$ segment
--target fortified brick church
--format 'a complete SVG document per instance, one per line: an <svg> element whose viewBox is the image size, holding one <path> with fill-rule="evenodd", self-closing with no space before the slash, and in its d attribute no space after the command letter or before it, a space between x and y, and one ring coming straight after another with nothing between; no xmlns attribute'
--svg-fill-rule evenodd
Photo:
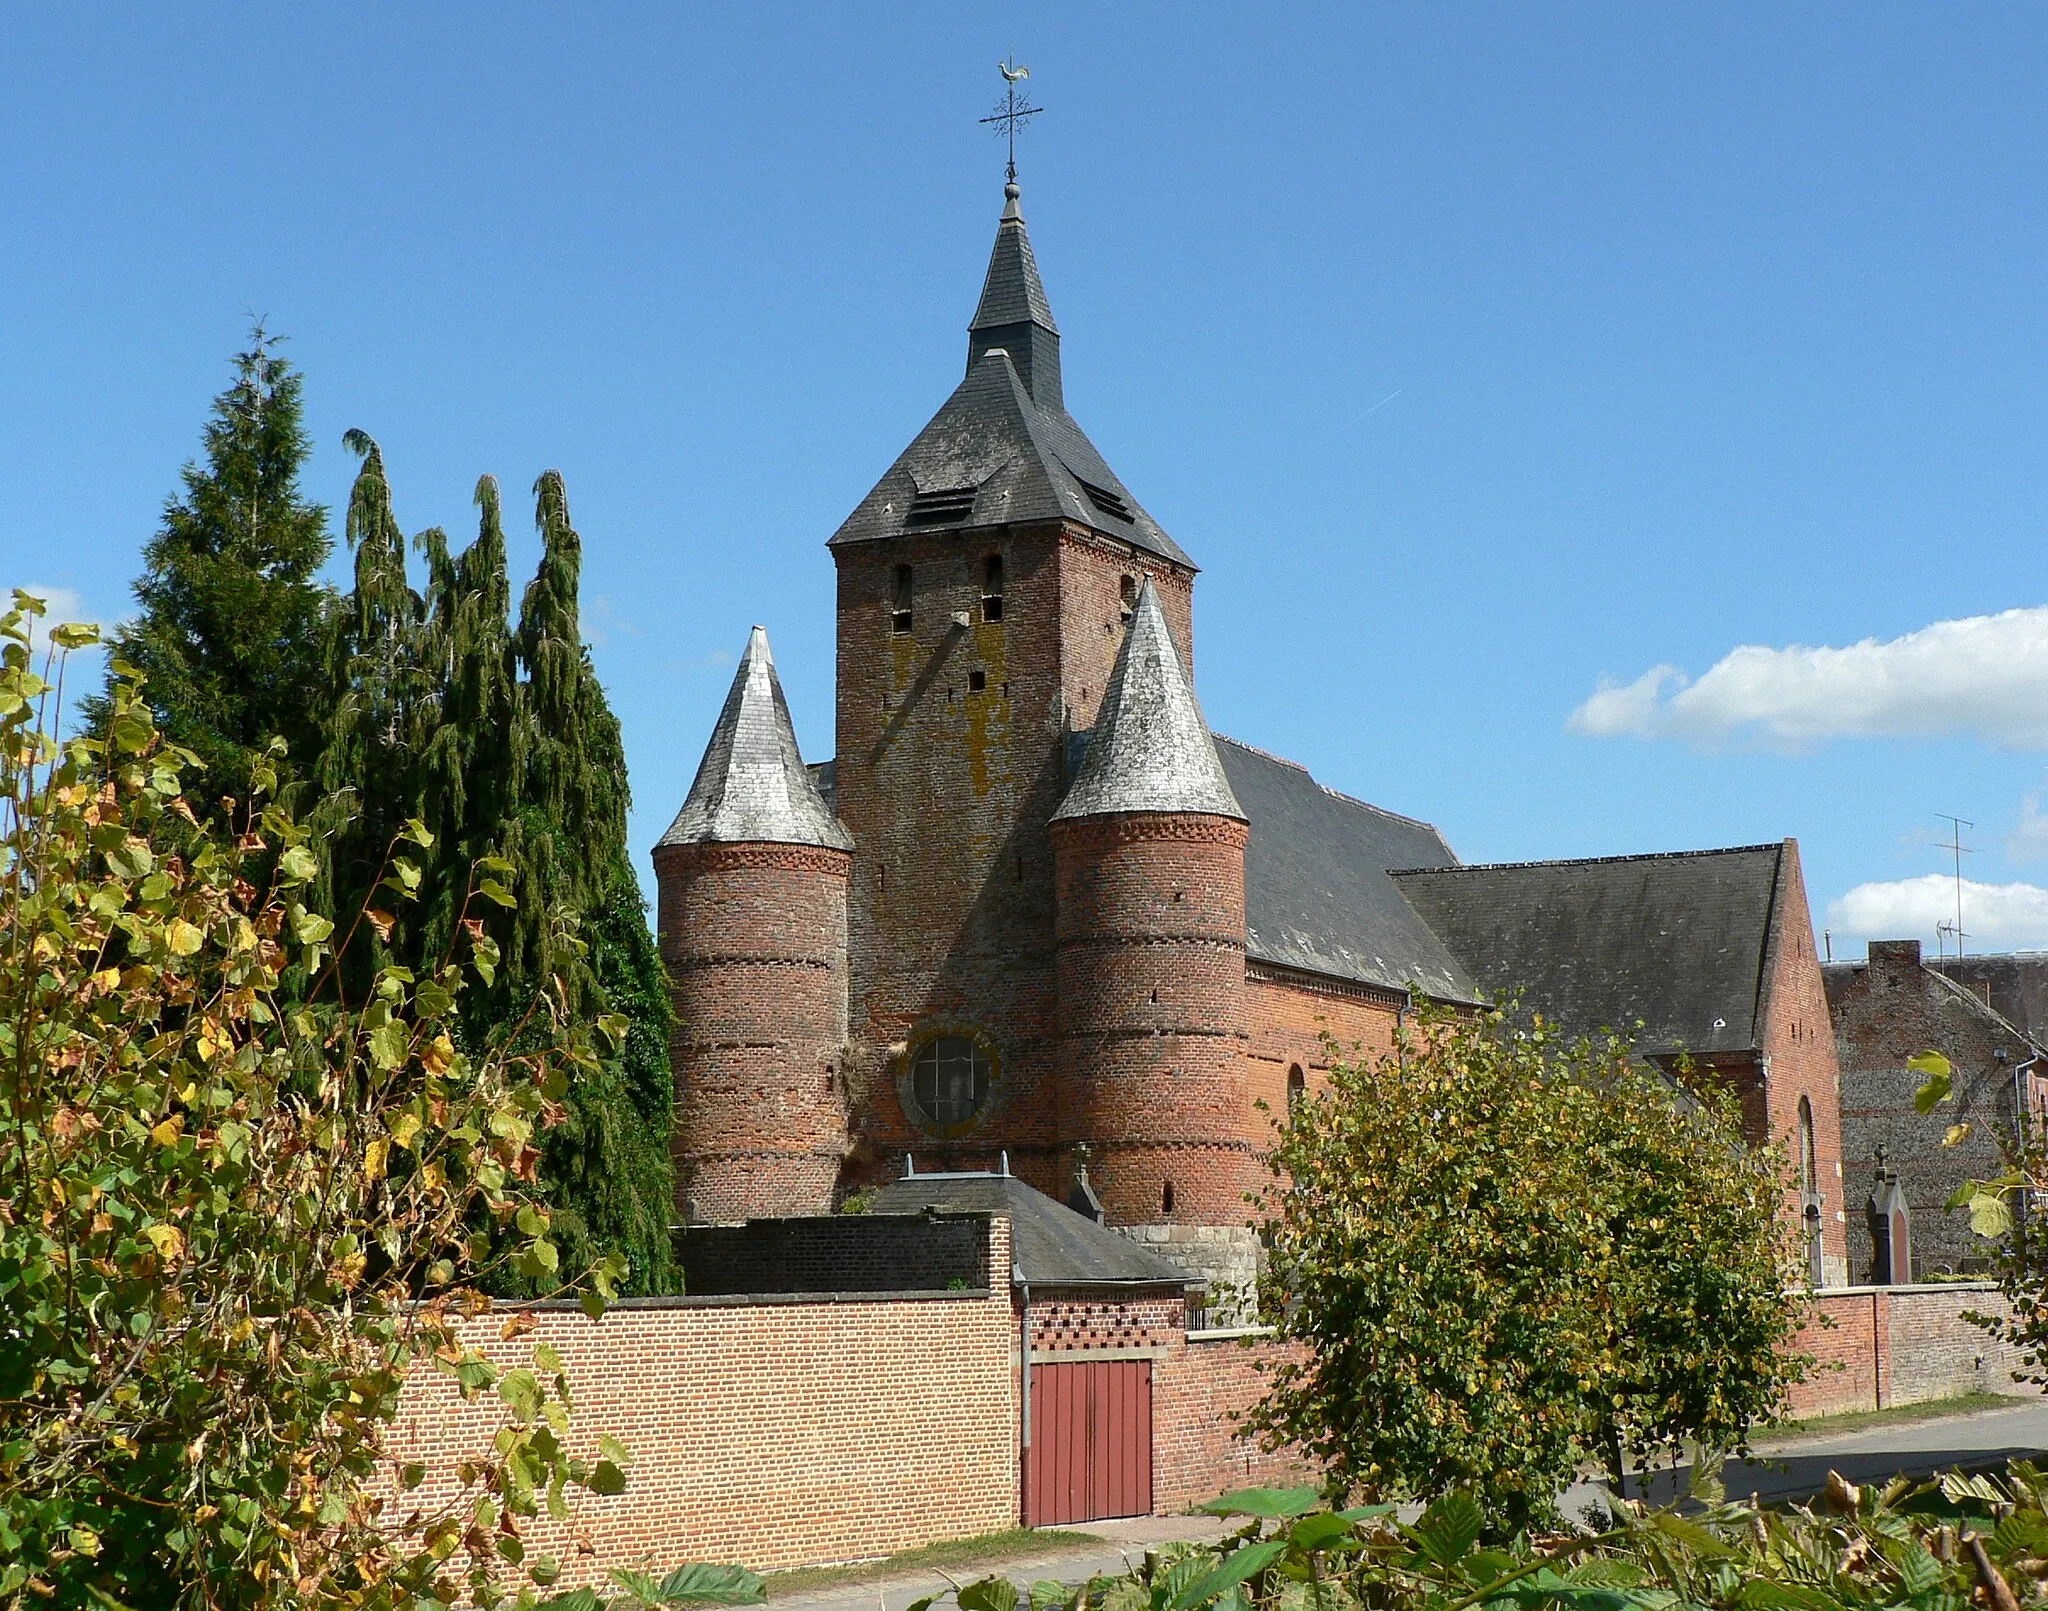
<svg viewBox="0 0 2048 1611"><path fill-rule="evenodd" d="M1797 1164L1792 1198L1817 1285L1846 1278L1836 1050L1794 841L1705 852L1466 867L1432 826L1324 789L1300 766L1209 730L1194 692L1194 562L1150 516L1066 411L1057 329L1011 184L970 328L965 379L829 540L838 572L836 758L804 765L763 630L756 626L686 802L654 851L662 950L674 982L678 1208L691 1224L830 1212L851 1193L906 1174L1006 1169L1213 1280L1245 1281L1257 1266L1247 1207L1275 1115L1328 1068L1322 1035L1378 1053L1417 996L1472 1004L1510 990L1570 1031L1640 1027L1642 1054L1669 1068L1684 1053L1740 1091L1751 1137L1781 1141Z"/></svg>

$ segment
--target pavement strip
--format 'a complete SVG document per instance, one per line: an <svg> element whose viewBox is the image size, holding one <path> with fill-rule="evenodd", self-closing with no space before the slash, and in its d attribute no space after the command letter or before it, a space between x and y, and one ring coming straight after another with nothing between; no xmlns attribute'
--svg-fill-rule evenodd
<svg viewBox="0 0 2048 1611"><path fill-rule="evenodd" d="M1732 1463L1724 1475L1728 1493L1740 1497L1755 1492L1768 1503L1817 1492L1831 1469L1856 1483L1881 1480L1898 1471L1922 1475L1954 1465L1996 1466L2013 1457L2038 1457L2048 1450L2048 1398L2027 1397L1996 1408L1831 1434L1825 1430L1766 1441L1751 1461ZM1241 1525L1216 1518L1180 1514L1070 1524L1103 1538L1103 1544L1050 1551L984 1568L970 1565L955 1569L953 1577L965 1583L999 1570L1023 1589L1042 1577L1073 1583L1097 1574L1120 1572L1142 1560L1146 1548L1177 1540L1211 1541ZM948 1577L932 1571L856 1584L829 1585L773 1598L773 1611L900 1611L913 1600L950 1588ZM1569 1514L1605 1496L1601 1486L1582 1482L1568 1490L1563 1502ZM1651 1497L1669 1496L1684 1482L1665 1475Z"/></svg>

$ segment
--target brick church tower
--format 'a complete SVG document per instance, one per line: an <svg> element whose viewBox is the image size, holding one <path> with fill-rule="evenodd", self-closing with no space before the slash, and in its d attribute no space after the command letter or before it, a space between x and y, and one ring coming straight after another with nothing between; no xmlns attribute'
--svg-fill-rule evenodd
<svg viewBox="0 0 2048 1611"><path fill-rule="evenodd" d="M1075 735L1093 726L1140 592L1149 586L1180 644L1189 644L1193 565L1135 499L1065 409L1059 338L1012 183L970 330L965 375L959 386L829 542L839 576L836 810L855 839L850 935L854 1147L849 1180L889 1178L913 1155L919 1168L1010 1166L1046 1191L1066 1196L1073 1173L1072 1103L1061 1101L1063 1024L1051 820L1067 791Z"/></svg>
<svg viewBox="0 0 2048 1611"><path fill-rule="evenodd" d="M1046 1193L1083 1202L1211 1282L1222 1313L1257 1273L1251 1207L1275 1116L1322 1084L1335 1056L1384 1054L1415 999L1474 1005L1512 993L1573 1033L1636 1022L1646 1060L1701 1053L1762 1092L1753 1139L1812 1133L1813 1173L1835 1182L1836 1059L1792 845L1491 867L1464 867L1434 827L1320 786L1305 767L1209 732L1194 693L1193 562L1135 499L1066 409L1056 325L1011 182L954 390L828 542L837 571L836 756L805 768L762 631L756 629L685 806L655 852L662 950L674 981L679 1208L693 1220L821 1212L900 1174L1008 1168ZM1840 1262L1840 1225L1823 1222L1818 1256Z"/></svg>

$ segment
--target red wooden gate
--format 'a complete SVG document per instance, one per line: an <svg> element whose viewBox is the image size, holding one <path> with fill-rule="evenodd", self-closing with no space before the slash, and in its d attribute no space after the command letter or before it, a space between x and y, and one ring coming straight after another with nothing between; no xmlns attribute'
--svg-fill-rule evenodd
<svg viewBox="0 0 2048 1611"><path fill-rule="evenodd" d="M1031 1443L1026 1453L1025 1524L1043 1526L1150 1513L1152 1505L1151 1364L1149 1360L1032 1364Z"/></svg>

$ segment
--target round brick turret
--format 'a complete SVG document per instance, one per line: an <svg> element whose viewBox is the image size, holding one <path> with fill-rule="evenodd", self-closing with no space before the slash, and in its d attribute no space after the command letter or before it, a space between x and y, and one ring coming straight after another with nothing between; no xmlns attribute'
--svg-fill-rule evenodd
<svg viewBox="0 0 2048 1611"><path fill-rule="evenodd" d="M1058 987L1063 1030L1062 1133L1068 1144L1087 1144L1091 1178L1111 1224L1239 1224L1247 1214L1242 1195L1257 1181L1246 1068L1244 855L1249 833L1245 822L1214 814L1139 812L1055 821Z"/></svg>
<svg viewBox="0 0 2048 1611"><path fill-rule="evenodd" d="M1247 1082L1245 851L1249 829L1223 769L1156 593L1149 580L1140 593L1081 766L1051 823L1056 877L1056 967L1062 1042L1061 1133L1068 1147L1087 1146L1091 1176L1110 1222L1127 1226L1242 1225L1257 1168Z"/></svg>
<svg viewBox="0 0 2048 1611"><path fill-rule="evenodd" d="M846 1031L847 884L852 857L839 849L785 843L663 845L655 850L661 951L669 972L676 1023L671 1052L677 1099L673 1137L679 1210L691 1222L830 1212L848 1131L841 1065Z"/></svg>
<svg viewBox="0 0 2048 1611"><path fill-rule="evenodd" d="M672 1136L679 1213L691 1223L830 1212L849 1135L842 1070L847 1030L848 884L853 843L803 766L764 630L756 627L685 806L654 851L661 953L669 971L676 1024L671 1048L677 1102Z"/></svg>

